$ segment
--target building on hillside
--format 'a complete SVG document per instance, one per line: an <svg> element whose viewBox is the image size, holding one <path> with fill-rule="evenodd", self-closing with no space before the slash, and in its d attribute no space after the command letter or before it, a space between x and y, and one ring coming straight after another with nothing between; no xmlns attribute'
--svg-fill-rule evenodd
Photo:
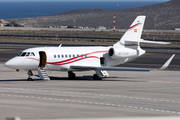
<svg viewBox="0 0 180 120"><path fill-rule="evenodd" d="M173 30L180 30L180 28L176 28Z"/></svg>
<svg viewBox="0 0 180 120"><path fill-rule="evenodd" d="M9 23L9 22L2 20L0 20L0 27L4 27L5 25Z"/></svg>
<svg viewBox="0 0 180 120"><path fill-rule="evenodd" d="M4 27L4 25L0 23L0 27Z"/></svg>
<svg viewBox="0 0 180 120"><path fill-rule="evenodd" d="M105 29L107 28L103 26L99 26L98 29Z"/></svg>

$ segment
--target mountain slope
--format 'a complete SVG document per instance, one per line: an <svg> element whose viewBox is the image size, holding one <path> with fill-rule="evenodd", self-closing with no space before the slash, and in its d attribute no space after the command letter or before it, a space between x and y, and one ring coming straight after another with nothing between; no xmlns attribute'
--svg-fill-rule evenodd
<svg viewBox="0 0 180 120"><path fill-rule="evenodd" d="M180 13L179 15L180 9L180 0L172 0L167 2L158 4L135 8L120 10L114 10L90 9L81 9L63 13L53 15L49 16L40 17L32 18L10 19L9 21L14 21L18 23L23 24L26 26L37 26L41 27L56 26L84 26L93 27L104 26L108 28L112 28L113 24L112 19L113 21L113 14L116 14L116 28L119 29L127 29L133 20L139 15L146 15L147 17L145 25L145 29L171 29L180 27Z"/></svg>

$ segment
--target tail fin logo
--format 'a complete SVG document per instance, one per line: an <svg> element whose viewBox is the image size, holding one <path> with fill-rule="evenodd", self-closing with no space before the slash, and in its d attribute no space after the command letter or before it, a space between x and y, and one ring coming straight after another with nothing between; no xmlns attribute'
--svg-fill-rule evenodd
<svg viewBox="0 0 180 120"><path fill-rule="evenodd" d="M135 27L140 24L142 23L138 23L130 27L128 28L131 29Z"/></svg>
<svg viewBox="0 0 180 120"><path fill-rule="evenodd" d="M134 32L137 32L137 29L134 29Z"/></svg>

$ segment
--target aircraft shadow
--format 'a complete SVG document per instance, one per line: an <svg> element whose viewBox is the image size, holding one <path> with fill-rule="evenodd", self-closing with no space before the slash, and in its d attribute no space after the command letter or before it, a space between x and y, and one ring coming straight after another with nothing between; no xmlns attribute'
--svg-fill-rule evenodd
<svg viewBox="0 0 180 120"><path fill-rule="evenodd" d="M119 81L124 82L122 81L128 82L145 82L143 81L136 81L138 80L134 81L133 80L133 78L122 77L118 78L120 77L113 77L103 78L100 80L93 80L92 76L87 76L77 77L74 79L70 79L67 77L57 77L51 76L50 78L51 80L64 81L64 80L71 81Z"/></svg>
<svg viewBox="0 0 180 120"><path fill-rule="evenodd" d="M84 76L80 77L78 76L74 79L70 79L67 77L61 77L49 76L52 82L53 81L109 81L124 82L144 82L146 81L142 81L132 80L135 78L125 77L113 77L103 78L100 80L93 80L92 76ZM26 80L28 79L13 79L7 80L7 79L5 80L0 80L0 82L19 82L23 81L22 82L24 81L31 82ZM40 78L35 78L34 80L34 77L32 81L43 81L45 80L41 80ZM38 75L34 75L37 77L38 77Z"/></svg>
<svg viewBox="0 0 180 120"><path fill-rule="evenodd" d="M27 79L13 79L9 80L5 79L7 80L0 80L0 82L22 82L20 81L24 82L22 81L27 81ZM33 79L34 81L38 81L40 79Z"/></svg>

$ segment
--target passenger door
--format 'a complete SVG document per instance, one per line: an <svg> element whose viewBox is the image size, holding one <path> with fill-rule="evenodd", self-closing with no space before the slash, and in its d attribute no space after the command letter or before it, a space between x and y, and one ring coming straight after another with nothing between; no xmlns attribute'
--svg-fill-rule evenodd
<svg viewBox="0 0 180 120"><path fill-rule="evenodd" d="M40 51L39 54L40 58L39 67L45 67L46 65L47 57L45 52L44 51Z"/></svg>

